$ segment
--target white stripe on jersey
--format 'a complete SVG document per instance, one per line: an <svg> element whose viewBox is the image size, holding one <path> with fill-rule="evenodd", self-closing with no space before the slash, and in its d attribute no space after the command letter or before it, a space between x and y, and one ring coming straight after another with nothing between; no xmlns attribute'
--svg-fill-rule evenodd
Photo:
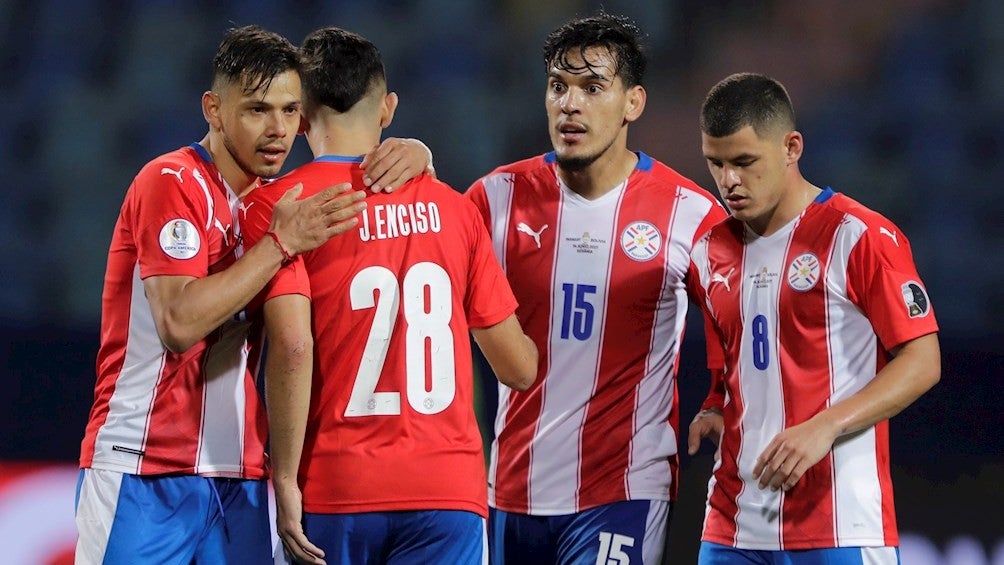
<svg viewBox="0 0 1004 565"><path fill-rule="evenodd" d="M832 288L845 289L849 255L864 233L866 226L856 218L845 216L845 222L838 229L826 279L829 283L826 295L828 334L839 336L843 339L828 339L833 379L831 404L841 401L858 392L871 380L875 372L875 352L878 346L874 332L868 320L859 314L857 307L843 295L831 292ZM871 427L861 432L842 437L835 441L832 451L834 476L833 506L835 517L835 538L839 546L865 545L875 543L874 532L882 530L882 493L877 465L875 428ZM857 357L849 356L852 351Z"/></svg>
<svg viewBox="0 0 1004 565"><path fill-rule="evenodd" d="M246 344L249 322L228 321L218 331L220 339L209 348L205 355L202 418L196 462L197 473L232 473L241 470L233 468L235 464L243 464L245 413L247 409L245 389L243 385L248 359L248 352Z"/></svg>
<svg viewBox="0 0 1004 565"><path fill-rule="evenodd" d="M508 237L508 228L513 190L513 174L500 174L487 176L483 180L492 220L491 233L494 252L504 272L506 272L506 255L505 250ZM511 389L500 384L496 386L498 390L497 414L494 426L495 437L502 433L503 426L510 404ZM488 485L496 484L498 457L498 441L493 441L491 445L490 463L488 470ZM495 506L494 489L489 488L489 504Z"/></svg>
<svg viewBox="0 0 1004 565"><path fill-rule="evenodd" d="M144 450L151 411L162 372L166 351L158 335L137 264L133 271L128 334L123 366L116 380L115 389L108 403L108 416L96 435L94 451L94 467L129 473L140 472L141 458L138 453L113 450L113 445L135 450ZM142 429L138 427L140 420L133 416L146 411Z"/></svg>
<svg viewBox="0 0 1004 565"><path fill-rule="evenodd" d="M513 183L514 175L510 173L493 175L484 178L483 182L490 209L493 222L492 229L492 239L494 252L505 273L506 265L505 250L508 239L508 229L513 191Z"/></svg>
<svg viewBox="0 0 1004 565"><path fill-rule="evenodd" d="M752 473L761 450L779 433L784 430L786 421L782 383L778 362L772 360L763 371L750 362L752 356L741 356L739 369L744 421L763 422L762 428L755 430L742 427L742 442L738 456L738 468L742 479L747 483L738 497L739 512L736 518L737 527L736 542L742 548L752 540L775 539L780 543L781 536L783 491L760 489L754 481ZM741 307L744 324L740 346L742 351L753 350L753 325L757 317L763 316L769 329L767 351L776 356L779 351L779 292L786 271L782 269L797 224L796 220L769 237L757 237L747 230L748 241L744 255L741 276L737 283L742 293ZM756 508L757 512L744 512L742 508ZM774 245L783 238L785 246ZM752 448L746 449L748 443Z"/></svg>
<svg viewBox="0 0 1004 565"><path fill-rule="evenodd" d="M616 236L617 214L626 182L596 200L587 200L562 185L557 224L550 327L550 360L542 391L542 408L538 423L549 422L549 427L536 429L531 453L538 451L548 454L546 458L536 459L531 456L529 501L534 513L565 513L573 510L566 507L558 508L537 504L535 500L564 500L577 502L582 459L581 454L582 428L589 400L593 396L598 376L602 331L594 333L577 347L561 347L563 304L566 299L574 300L574 293L584 285L595 286L594 314L601 322L593 327L603 328L602 321L606 315L610 262L614 246L619 244ZM588 375L593 385L588 388L582 386L584 379L568 375ZM590 247L589 252L577 250L581 244ZM609 206L609 200L616 200L617 206Z"/></svg>

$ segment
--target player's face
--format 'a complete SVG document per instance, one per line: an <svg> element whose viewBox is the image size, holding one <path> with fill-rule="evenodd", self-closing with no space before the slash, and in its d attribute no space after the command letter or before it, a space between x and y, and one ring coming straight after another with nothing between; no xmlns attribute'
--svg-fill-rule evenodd
<svg viewBox="0 0 1004 565"><path fill-rule="evenodd" d="M239 167L250 177L272 177L279 173L295 139L300 123L301 93L301 82L298 74L291 70L276 76L267 87L248 94L238 85L228 85L221 94L221 108L222 138L227 151Z"/></svg>
<svg viewBox="0 0 1004 565"><path fill-rule="evenodd" d="M639 91L643 93L641 85L625 89L621 78L615 75L616 61L606 48L592 47L585 50L585 58L591 67L575 72L553 66L548 71L547 93L545 99L550 137L559 165L566 170L575 171L585 169L615 145L626 147L626 124L639 116L642 108L638 106ZM580 67L584 65L583 57L574 49L568 53L569 67Z"/></svg>
<svg viewBox="0 0 1004 565"><path fill-rule="evenodd" d="M781 226L773 226L772 221L789 198L786 180L786 169L789 163L788 139L794 133L760 138L751 126L746 126L732 134L722 137L713 137L702 133L702 149L710 171L721 195L733 216L746 223L756 232L762 234L769 229L775 229Z"/></svg>

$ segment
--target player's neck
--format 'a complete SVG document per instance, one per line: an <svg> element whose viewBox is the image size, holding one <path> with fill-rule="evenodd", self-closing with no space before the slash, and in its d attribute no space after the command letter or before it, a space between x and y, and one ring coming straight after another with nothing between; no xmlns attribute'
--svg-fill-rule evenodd
<svg viewBox="0 0 1004 565"><path fill-rule="evenodd" d="M764 237L772 235L803 213L820 193L821 189L813 185L799 175L787 190L784 197L778 204L771 215L763 221L757 222L749 222L750 228L759 235Z"/></svg>
<svg viewBox="0 0 1004 565"><path fill-rule="evenodd" d="M557 169L561 179L570 189L588 200L598 199L623 183L637 166L638 155L624 147L615 150L612 146L595 161L582 170L576 171L569 171L564 169L559 165Z"/></svg>
<svg viewBox="0 0 1004 565"><path fill-rule="evenodd" d="M363 156L379 144L382 130L377 122L366 118L355 119L348 114L343 114L336 118L330 117L312 120L309 130L305 134L314 158L326 155L353 156Z"/></svg>
<svg viewBox="0 0 1004 565"><path fill-rule="evenodd" d="M248 175L244 170L234 159L221 140L208 133L199 143L203 146L213 159L213 163L226 183L237 195L241 195L249 188L257 183L258 177L254 175Z"/></svg>

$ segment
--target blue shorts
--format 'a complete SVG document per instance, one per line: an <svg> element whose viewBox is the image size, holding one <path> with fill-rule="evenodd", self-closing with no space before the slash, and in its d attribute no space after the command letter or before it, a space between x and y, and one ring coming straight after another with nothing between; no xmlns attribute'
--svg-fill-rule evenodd
<svg viewBox="0 0 1004 565"><path fill-rule="evenodd" d="M489 510L489 551L493 565L624 565L659 564L665 550L667 530L671 512L671 503L666 501L633 500L608 504L573 514L550 516L536 516L500 511L493 508Z"/></svg>
<svg viewBox="0 0 1004 565"><path fill-rule="evenodd" d="M369 512L342 514L326 514L304 513L303 523L305 536L315 545L324 551L326 563L407 565L408 564L487 565L486 532L485 519L477 514L465 511L429 510L424 511Z"/></svg>
<svg viewBox="0 0 1004 565"><path fill-rule="evenodd" d="M898 547L850 547L779 551L761 550L745 550L708 542L702 542L697 565L898 565L900 561Z"/></svg>
<svg viewBox="0 0 1004 565"><path fill-rule="evenodd" d="M76 564L196 563L201 564L272 564L272 542L269 513L267 481L191 476L142 476L97 469L82 469L78 479L75 518L79 535L76 553Z"/></svg>

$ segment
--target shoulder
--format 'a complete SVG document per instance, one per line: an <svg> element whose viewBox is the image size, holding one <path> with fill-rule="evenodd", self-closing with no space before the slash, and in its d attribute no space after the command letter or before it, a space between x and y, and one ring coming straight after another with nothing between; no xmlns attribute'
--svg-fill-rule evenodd
<svg viewBox="0 0 1004 565"><path fill-rule="evenodd" d="M717 199L707 190L691 179L678 172L674 169L642 152L638 152L639 158L637 170L642 173L643 178L653 186L662 189L675 192L679 189L685 192L688 196L693 196L701 200L717 203Z"/></svg>
<svg viewBox="0 0 1004 565"><path fill-rule="evenodd" d="M483 186L485 190L492 190L501 183L507 184L517 179L531 179L542 176L553 176L555 164L553 153L547 153L511 163L499 166L476 181L470 188Z"/></svg>
<svg viewBox="0 0 1004 565"><path fill-rule="evenodd" d="M197 151L189 146L158 156L144 165L137 174L130 189L134 198L143 198L154 197L158 199L179 197L184 198L196 198L202 200L209 200L214 192L209 187L222 184L213 166Z"/></svg>

